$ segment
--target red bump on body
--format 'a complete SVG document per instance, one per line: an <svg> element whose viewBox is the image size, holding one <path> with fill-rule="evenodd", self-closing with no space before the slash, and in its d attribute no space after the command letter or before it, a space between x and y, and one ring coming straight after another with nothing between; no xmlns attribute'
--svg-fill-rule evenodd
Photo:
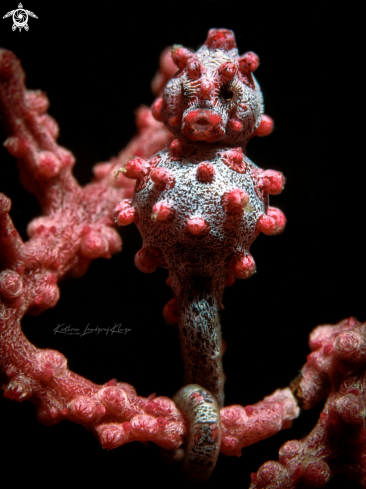
<svg viewBox="0 0 366 489"><path fill-rule="evenodd" d="M148 171L148 165L147 161L141 158L135 158L130 160L124 165L124 166L122 170L124 174L127 178L138 179L140 179L147 175Z"/></svg>
<svg viewBox="0 0 366 489"><path fill-rule="evenodd" d="M282 192L285 183L285 179L282 173L274 170L266 170L260 174L259 181L259 187L265 192L272 195L276 195Z"/></svg>
<svg viewBox="0 0 366 489"><path fill-rule="evenodd" d="M250 199L248 194L243 190L238 188L230 191L226 193L222 196L221 201L225 211L229 214L234 215L242 212L244 207L248 204Z"/></svg>
<svg viewBox="0 0 366 489"><path fill-rule="evenodd" d="M170 145L170 154L172 159L175 160L179 160L181 157L183 150L183 145L181 140L178 139L174 139Z"/></svg>
<svg viewBox="0 0 366 489"><path fill-rule="evenodd" d="M129 225L137 220L137 213L135 208L131 206L125 209L118 214L117 221L121 226Z"/></svg>
<svg viewBox="0 0 366 489"><path fill-rule="evenodd" d="M218 69L218 74L221 81L221 83L227 84L235 75L237 69L235 63L231 62L226 62L221 65Z"/></svg>
<svg viewBox="0 0 366 489"><path fill-rule="evenodd" d="M125 199L119 203L116 207L115 212L117 216L116 221L118 224L124 226L132 223L137 221L137 217L138 215L136 209L132 205L132 199Z"/></svg>
<svg viewBox="0 0 366 489"><path fill-rule="evenodd" d="M162 262L160 249L156 247L152 246L146 246L148 247L143 247L136 253L135 258L135 264L137 268L141 271L145 273L151 273L155 271L158 266L163 266L163 262Z"/></svg>
<svg viewBox="0 0 366 489"><path fill-rule="evenodd" d="M273 132L274 127L274 123L273 119L269 116L263 113L261 121L258 127L253 134L253 136L257 136L262 137L269 135Z"/></svg>
<svg viewBox="0 0 366 489"><path fill-rule="evenodd" d="M170 221L174 216L175 212L174 208L171 203L165 201L161 201L157 203L156 203L153 208L153 213L150 217L154 220L163 221Z"/></svg>
<svg viewBox="0 0 366 489"><path fill-rule="evenodd" d="M243 124L239 121L233 118L229 120L227 124L227 127L234 130L234 131L239 132L242 130Z"/></svg>
<svg viewBox="0 0 366 489"><path fill-rule="evenodd" d="M204 44L210 49L220 49L226 51L236 48L236 44L234 35L232 31L225 29L210 29L206 40Z"/></svg>
<svg viewBox="0 0 366 489"><path fill-rule="evenodd" d="M193 217L187 221L187 227L188 231L191 235L198 236L207 234L209 231L209 226L203 218L199 217Z"/></svg>
<svg viewBox="0 0 366 489"><path fill-rule="evenodd" d="M215 174L215 170L214 166L210 163L206 162L202 162L198 165L196 173L197 180L201 182L202 183L211 183L213 180Z"/></svg>
<svg viewBox="0 0 366 489"><path fill-rule="evenodd" d="M255 262L251 254L242 253L242 254L235 256L231 261L230 265L230 269L234 276L239 279L246 279L251 277L255 273L256 269Z"/></svg>
<svg viewBox="0 0 366 489"><path fill-rule="evenodd" d="M219 155L224 163L231 169L239 173L245 173L247 169L247 166L244 160L244 157L242 152L237 150L238 149L232 149L234 150L230 150L223 152L225 153L219 153Z"/></svg>
<svg viewBox="0 0 366 489"><path fill-rule="evenodd" d="M286 223L286 219L283 213L278 208L268 207L268 214L262 214L259 218L257 222L257 231L262 232L267 235L275 235L281 233L284 229Z"/></svg>
<svg viewBox="0 0 366 489"><path fill-rule="evenodd" d="M180 126L181 122L181 118L177 115L173 116L169 119L169 124L174 127L176 127Z"/></svg>
<svg viewBox="0 0 366 489"><path fill-rule="evenodd" d="M170 170L167 169L162 167L158 167L153 170L150 177L155 184L159 190L168 190L174 187L175 185L175 178L173 174Z"/></svg>
<svg viewBox="0 0 366 489"><path fill-rule="evenodd" d="M251 52L247 52L239 58L238 62L239 64L239 69L241 73L245 75L250 73L256 71L259 65L259 58L255 53Z"/></svg>
<svg viewBox="0 0 366 489"><path fill-rule="evenodd" d="M196 58L192 57L188 60L187 65L187 73L189 78L192 79L196 79L200 77L201 75L202 65Z"/></svg>
<svg viewBox="0 0 366 489"><path fill-rule="evenodd" d="M184 69L187 64L188 59L192 56L192 52L185 48L179 45L175 45L172 49L171 54L173 60L177 67L181 69Z"/></svg>
<svg viewBox="0 0 366 489"><path fill-rule="evenodd" d="M201 94L201 95L204 99L209 97L211 93L212 88L212 84L209 79L205 78L203 78L201 82L201 88L200 86Z"/></svg>

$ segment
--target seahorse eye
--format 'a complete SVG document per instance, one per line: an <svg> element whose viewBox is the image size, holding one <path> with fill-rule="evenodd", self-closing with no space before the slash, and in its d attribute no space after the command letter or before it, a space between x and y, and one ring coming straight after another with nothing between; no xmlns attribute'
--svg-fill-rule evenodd
<svg viewBox="0 0 366 489"><path fill-rule="evenodd" d="M223 89L222 91L222 95L223 99L227 102L231 101L234 95L233 91L229 89Z"/></svg>

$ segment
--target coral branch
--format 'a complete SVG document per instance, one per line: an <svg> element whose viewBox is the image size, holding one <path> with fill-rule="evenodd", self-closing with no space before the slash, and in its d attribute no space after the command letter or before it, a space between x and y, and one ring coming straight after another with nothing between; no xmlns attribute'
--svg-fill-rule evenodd
<svg viewBox="0 0 366 489"><path fill-rule="evenodd" d="M298 390L298 395L304 408L308 409L328 397L318 423L308 436L300 441L292 440L281 447L279 454L279 462L268 462L261 467L257 474L252 474L252 482L251 489L284 487L291 489L298 487L323 487L334 474L345 474L359 482L362 488L366 487L365 465L366 457L365 445L366 435L365 419L366 411L365 385L366 345L366 325L351 318L333 326L329 325L317 327L310 335L310 345L312 352L302 370L302 378Z"/></svg>

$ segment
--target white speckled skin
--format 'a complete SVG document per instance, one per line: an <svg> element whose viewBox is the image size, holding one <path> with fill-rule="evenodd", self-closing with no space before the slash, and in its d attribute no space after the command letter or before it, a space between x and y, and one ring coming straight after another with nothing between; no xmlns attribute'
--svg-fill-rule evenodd
<svg viewBox="0 0 366 489"><path fill-rule="evenodd" d="M249 252L249 248L256 236L256 224L259 216L265 212L265 203L258 196L255 189L258 177L258 168L244 156L247 167L246 173L241 174L229 168L218 154L228 148L213 150L209 148L200 148L196 155L176 161L172 160L167 150L159 153L161 159L157 166L167 168L174 174L176 181L175 186L168 190L159 190L154 182L150 179L142 190L135 193L133 203L139 213L138 227L143 237L144 246L155 246L160 247L167 269L207 276L219 270L226 269L233 254L240 252ZM236 188L244 189L250 197L249 204L244 208L240 216L227 214L222 206L221 199L223 194ZM151 219L153 206L160 201L168 201L175 211L174 217L168 222ZM193 236L187 230L186 221L194 217L203 217L211 229L205 236ZM203 161L209 162L216 168L212 183L202 183L196 178L197 166Z"/></svg>
<svg viewBox="0 0 366 489"><path fill-rule="evenodd" d="M257 226L258 219L268 210L268 197L259 184L260 169L245 156L244 151L247 140L259 126L263 111L262 97L259 86L245 64L249 58L258 64L258 58L252 52L239 58L233 33L225 30L211 30L204 46L195 54L182 49L184 59L177 74L167 83L160 106L161 119L177 138L169 149L162 151L146 164L144 173L138 181L133 200L135 220L143 239L143 250L153 249L158 259L156 265L164 266L169 270L172 288L178 304L179 327L182 353L185 365L185 382L199 384L215 396L220 407L224 404L221 331L218 312L222 306L222 298L228 269L233 271L233 263L244 259L253 260L248 250L259 232ZM225 196L233 191L245 196L245 205L239 205L233 213L224 204ZM166 169L175 183L165 187L154 182L150 174L160 168ZM202 181L196 173L201 162L209 164L214 176L208 181ZM162 220L157 219L153 209L160 201L170 208L169 218ZM205 230L201 233L192 233L188 223L198 217ZM254 262L246 277L254 273ZM142 267L143 271L152 271L155 267Z"/></svg>
<svg viewBox="0 0 366 489"><path fill-rule="evenodd" d="M238 59L238 52L236 48L228 52L218 49L213 50L203 45L194 56L202 64L202 72L199 79L190 79L186 70L179 70L176 74L167 84L163 95L162 118L165 124L174 135L192 144L191 140L182 131L182 125L175 126L170 123L172 116L183 120L187 113L196 108L204 108L214 110L222 117L222 130L215 141L219 140L226 146L234 146L245 145L248 139L259 126L263 112L263 100L259 84L251 73L251 87L245 83L239 69L229 82L221 83L217 71L221 64L228 62L236 64ZM240 132L227 126L228 121L233 118L241 122L243 126ZM222 88L231 89L234 96L229 102L225 101L222 95ZM208 95L202 97L200 89L203 83L208 83L213 87Z"/></svg>

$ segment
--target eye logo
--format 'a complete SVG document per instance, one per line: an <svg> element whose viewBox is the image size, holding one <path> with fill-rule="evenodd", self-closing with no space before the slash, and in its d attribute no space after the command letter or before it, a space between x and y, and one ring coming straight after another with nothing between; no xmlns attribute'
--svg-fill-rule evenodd
<svg viewBox="0 0 366 489"><path fill-rule="evenodd" d="M23 27L27 32L29 30L28 21L29 16L32 17L39 19L38 18L34 13L28 10L23 9L23 5L19 2L18 9L11 11L10 11L3 16L3 20L4 19L11 16L13 17L13 21L12 30L15 31L18 27L20 32Z"/></svg>

